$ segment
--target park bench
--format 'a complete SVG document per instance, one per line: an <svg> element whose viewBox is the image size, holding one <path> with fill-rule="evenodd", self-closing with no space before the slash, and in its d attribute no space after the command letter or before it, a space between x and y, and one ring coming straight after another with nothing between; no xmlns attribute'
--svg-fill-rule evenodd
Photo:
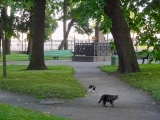
<svg viewBox="0 0 160 120"><path fill-rule="evenodd" d="M154 57L149 55L151 54L146 52L142 53L140 52L142 51L136 51L136 55L137 59L142 59L142 65L145 61L146 59L148 63L149 58L150 59L153 59Z"/></svg>
<svg viewBox="0 0 160 120"><path fill-rule="evenodd" d="M51 50L49 51L44 51L44 56L51 56L55 59L54 60L58 59L57 60L59 59L59 57L64 56L71 56L69 57L73 56L73 52L72 54L71 50Z"/></svg>
<svg viewBox="0 0 160 120"><path fill-rule="evenodd" d="M71 50L47 50L49 51L44 51L44 56L46 57L50 57L50 56L54 58L54 60L58 60L60 58L58 57L67 56L71 56L69 57L73 56L73 52L72 54ZM30 58L31 54L30 56L29 54L29 60Z"/></svg>
<svg viewBox="0 0 160 120"><path fill-rule="evenodd" d="M145 52L141 53L143 51L135 51L137 59L142 59L142 65L145 61L146 58L148 63L149 58L150 59L154 59L154 57L150 55L150 51L149 53ZM112 65L117 64L118 64L118 55L113 55L111 58L111 63Z"/></svg>

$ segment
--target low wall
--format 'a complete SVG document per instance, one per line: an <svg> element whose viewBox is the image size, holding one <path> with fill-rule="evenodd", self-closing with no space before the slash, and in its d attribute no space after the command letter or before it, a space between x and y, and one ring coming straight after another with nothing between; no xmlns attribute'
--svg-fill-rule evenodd
<svg viewBox="0 0 160 120"><path fill-rule="evenodd" d="M26 51L11 51L11 54L26 54Z"/></svg>
<svg viewBox="0 0 160 120"><path fill-rule="evenodd" d="M86 62L90 62L103 61L111 61L111 56L72 56L72 61Z"/></svg>

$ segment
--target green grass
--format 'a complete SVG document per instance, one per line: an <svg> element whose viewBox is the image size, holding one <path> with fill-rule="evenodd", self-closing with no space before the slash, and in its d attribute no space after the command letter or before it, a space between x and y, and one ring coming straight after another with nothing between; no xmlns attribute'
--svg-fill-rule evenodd
<svg viewBox="0 0 160 120"><path fill-rule="evenodd" d="M16 106L11 106L4 104L0 104L0 120L70 120L68 119L62 118L50 115L44 111L43 113L36 111L32 111L25 108L20 108Z"/></svg>
<svg viewBox="0 0 160 120"><path fill-rule="evenodd" d="M48 70L43 70L39 71L33 70L34 71L24 70L28 67L25 65L8 65L7 68L7 72L8 76L7 78L3 78L1 73L0 76L0 89L9 91L32 95L36 97L37 98L62 98L67 99L79 97L84 97L86 93L86 91L78 81L73 77L74 71L72 67L66 66L46 66L50 69ZM11 106L4 104L0 104L0 120L68 120L65 118L63 118L52 116L45 112L41 113L37 111L32 111L25 108L20 108L15 106ZM3 73L2 71L2 67L0 67L0 72Z"/></svg>
<svg viewBox="0 0 160 120"><path fill-rule="evenodd" d="M7 55L6 56L6 60L9 61L28 61L29 59L28 60L28 55L24 54L9 54ZM0 59L1 63L3 61L3 57L1 55Z"/></svg>
<svg viewBox="0 0 160 120"><path fill-rule="evenodd" d="M118 74L118 77L122 80L126 82L130 85L134 87L145 91L152 95L153 99L159 104L160 104L160 64L140 64L140 66L141 72L125 74ZM101 70L106 72L111 73L115 72L117 70L118 66L114 65L103 65L105 66L100 66Z"/></svg>
<svg viewBox="0 0 160 120"><path fill-rule="evenodd" d="M29 59L28 55L24 54L10 54L6 55L6 60L9 61L29 61ZM70 59L70 56L62 56L58 58L61 60ZM45 60L54 60L53 57L45 57ZM4 61L3 60L2 55L0 58L0 62Z"/></svg>
<svg viewBox="0 0 160 120"><path fill-rule="evenodd" d="M0 88L1 90L5 90L13 92L15 92L32 95L36 97L37 98L63 98L67 99L79 97L84 97L86 93L86 91L78 81L73 77L74 71L72 67L66 66L46 66L50 69L48 70L41 70L35 71L37 70L28 71L30 70L24 70L28 67L25 65L8 65L7 68L7 73L8 77L7 78L3 78L2 74L0 74ZM4 73L2 71L2 67L0 67L0 73Z"/></svg>

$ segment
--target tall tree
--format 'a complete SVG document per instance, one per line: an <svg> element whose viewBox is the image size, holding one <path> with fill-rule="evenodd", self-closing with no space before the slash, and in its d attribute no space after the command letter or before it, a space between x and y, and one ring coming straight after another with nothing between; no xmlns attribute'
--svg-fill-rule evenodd
<svg viewBox="0 0 160 120"><path fill-rule="evenodd" d="M93 32L92 29L89 24L89 18L87 18L87 17L82 20L84 21L81 21L81 19L73 17L77 14L77 13L79 9L80 8L82 7L78 4L75 4L67 3L71 5L69 6L68 7L70 8L66 15L66 20L70 20L70 23L69 21L68 26L66 32L65 32L63 40L60 45L58 49L62 49L65 44L66 42L67 44L68 36L69 34L72 27L76 28L75 29L75 32L78 32L80 34L87 34L89 35ZM64 16L62 16L58 19L60 20L64 18Z"/></svg>
<svg viewBox="0 0 160 120"><path fill-rule="evenodd" d="M27 53L28 54L32 53L31 52L31 47L33 36L33 17L34 1L32 0L28 0L30 1L16 2L14 8L15 6L15 11L18 11L19 15L20 16L16 16L15 24L16 23L15 29L19 32L23 33L27 33L28 46ZM53 0L49 0L46 2L45 17L45 41L51 40L51 36L53 32L54 32L58 25L57 24L56 20L52 18L54 18L54 11L55 7L54 7L55 5L53 4Z"/></svg>
<svg viewBox="0 0 160 120"><path fill-rule="evenodd" d="M79 24L79 20L74 18L72 18L68 24L67 30L65 34L64 38L60 45L58 49L59 49L59 50L63 48L64 44L67 43L68 37L71 29L74 25L75 31L76 32L78 32L80 34L86 34L90 35L92 33L92 29L90 28L88 19L86 19L82 22L84 23L82 24L83 23Z"/></svg>
<svg viewBox="0 0 160 120"><path fill-rule="evenodd" d="M6 59L5 48L5 43L4 38L3 27L4 23L6 20L6 10L4 7L1 12L1 16L2 16L0 19L0 39L2 40L3 54L3 77L7 77L6 63Z"/></svg>
<svg viewBox="0 0 160 120"><path fill-rule="evenodd" d="M7 77L6 63L6 59L5 48L4 36L3 31L3 23L4 25L3 19L4 21L3 17L1 18L0 16L0 39L2 39L3 55L3 77Z"/></svg>
<svg viewBox="0 0 160 120"><path fill-rule="evenodd" d="M63 7L63 40L65 37L66 32L66 28L67 16L67 0L64 0ZM68 49L68 42L65 42L64 47L64 49Z"/></svg>
<svg viewBox="0 0 160 120"><path fill-rule="evenodd" d="M4 39L5 45L5 54L10 54L11 53L10 49L11 39L11 35L12 37L14 32L12 31L14 31L12 26L13 24L13 16L8 16L7 11L7 7L5 6L2 10L2 16L5 17L4 26L3 24L3 29L5 32L5 41Z"/></svg>
<svg viewBox="0 0 160 120"><path fill-rule="evenodd" d="M47 69L47 68L44 61L44 33L45 23L44 25L45 17L45 10L46 0L34 0L34 10L33 27L33 41L31 57L29 65L27 69L30 70L43 70Z"/></svg>
<svg viewBox="0 0 160 120"><path fill-rule="evenodd" d="M127 23L123 13L121 8L123 8L123 7L120 3L122 2L127 4L128 5L129 5L129 1L127 0L98 0L94 1L82 0L81 2L82 6L79 10L79 14L76 14L76 17L81 18L81 20L83 20L85 15L85 17L94 18L98 20L96 21L101 21L101 28L99 28L105 32L103 33L106 33L110 30L114 38L115 44L117 49L119 60L119 64L117 72L124 73L137 72L141 71L140 70L136 57L131 39L130 34L130 29ZM79 1L77 0L73 0L77 2Z"/></svg>
<svg viewBox="0 0 160 120"><path fill-rule="evenodd" d="M130 34L130 30L129 26L128 26L123 14L120 8L120 5L118 1L116 0L105 0L105 4L104 11L107 16L112 20L112 28L110 30L113 36L115 43L118 54L119 60L118 72L123 73L137 72L140 71L139 67L135 53L133 45Z"/></svg>
<svg viewBox="0 0 160 120"><path fill-rule="evenodd" d="M7 77L6 61L6 54L5 50L6 52L5 47L5 41L4 38L5 40L4 36L4 32L3 34L4 28L4 24L6 21L7 12L5 8L8 7L6 6L12 4L13 1L11 0L9 1L1 0L0 3L1 16L0 19L0 43L2 40L3 54L3 77ZM5 32L9 32L7 31L5 31Z"/></svg>

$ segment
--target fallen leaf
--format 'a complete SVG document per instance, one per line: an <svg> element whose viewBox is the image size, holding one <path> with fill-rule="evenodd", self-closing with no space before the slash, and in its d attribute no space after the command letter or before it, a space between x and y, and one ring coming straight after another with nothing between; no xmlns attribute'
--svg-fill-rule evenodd
<svg viewBox="0 0 160 120"><path fill-rule="evenodd" d="M153 105L157 103L156 102L152 102Z"/></svg>
<svg viewBox="0 0 160 120"><path fill-rule="evenodd" d="M54 106L50 106L49 108L54 108Z"/></svg>

